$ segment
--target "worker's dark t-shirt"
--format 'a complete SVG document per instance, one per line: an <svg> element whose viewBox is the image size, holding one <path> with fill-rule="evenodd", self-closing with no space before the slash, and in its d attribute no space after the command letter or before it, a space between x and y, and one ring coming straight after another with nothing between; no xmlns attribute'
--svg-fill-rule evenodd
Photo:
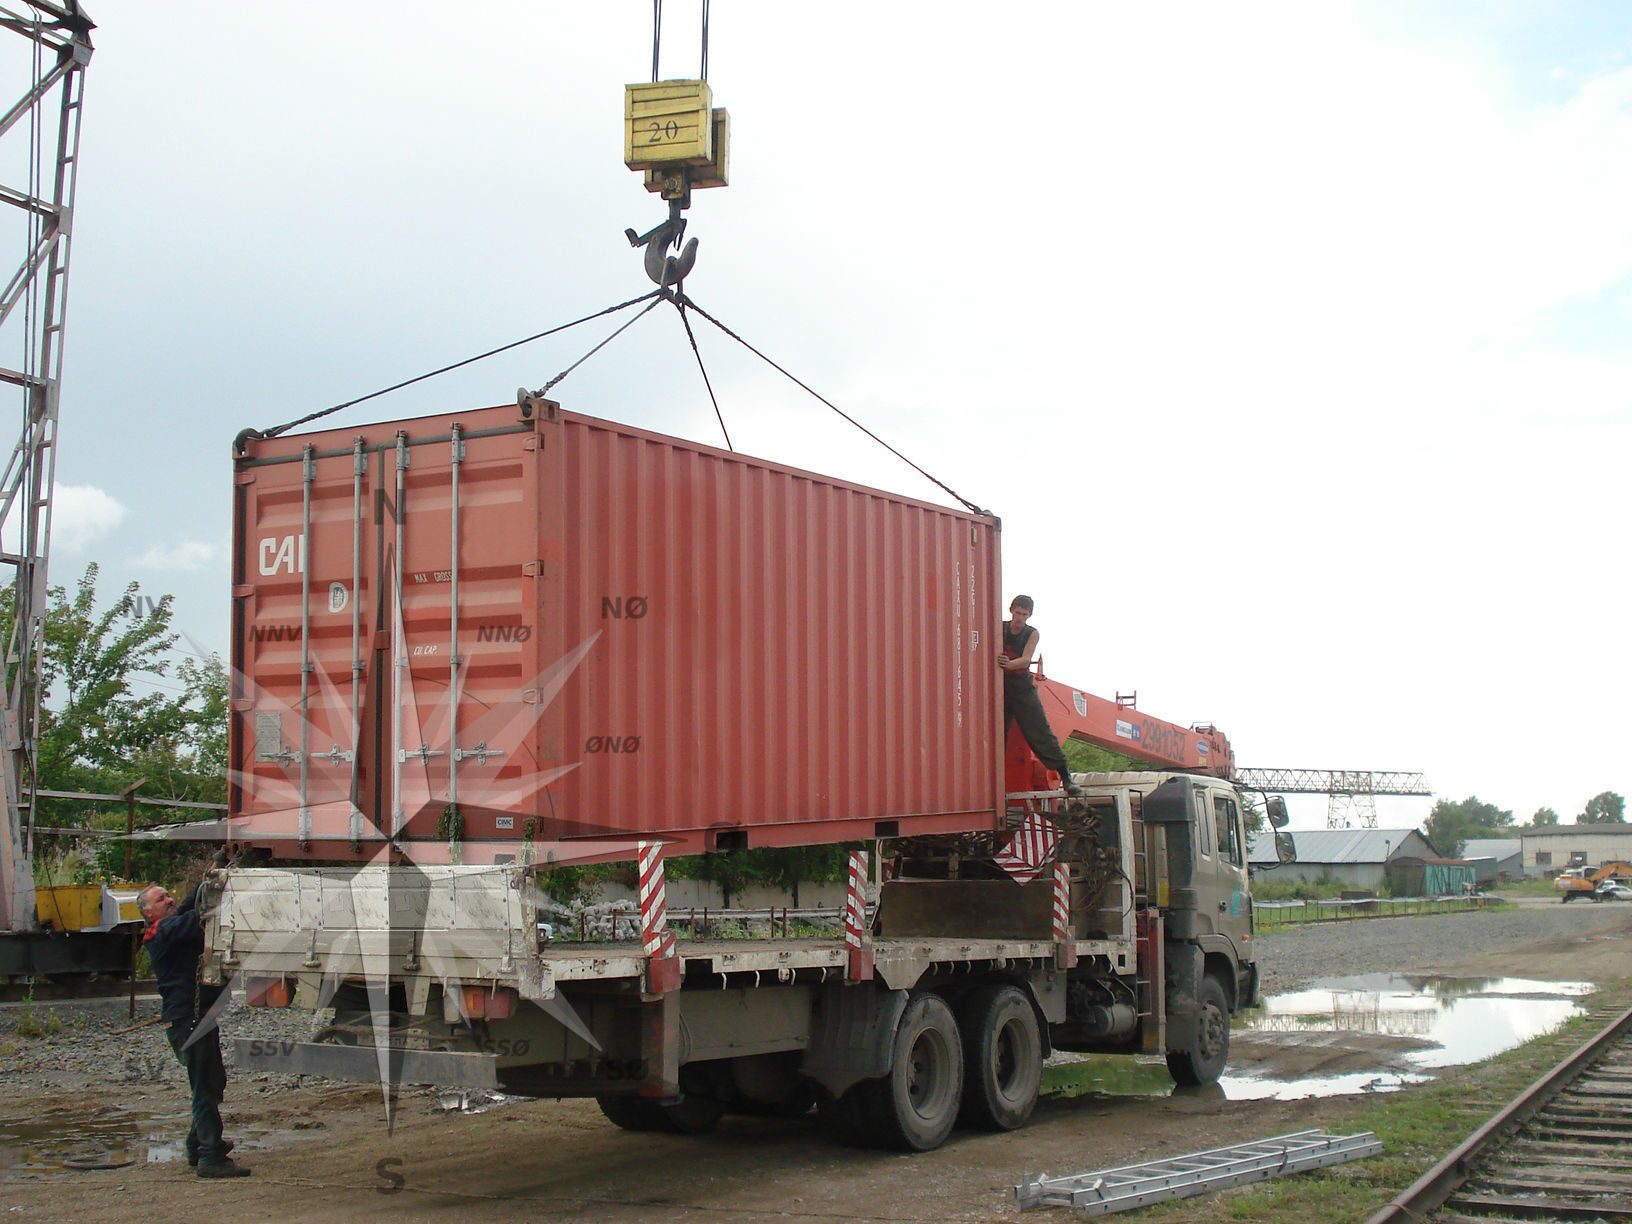
<svg viewBox="0 0 1632 1224"><path fill-rule="evenodd" d="M1005 657L1020 658L1025 654L1027 644L1036 630L1028 625L1015 633L1009 621L1003 621L1003 645ZM1029 669L1004 672L1005 691L1021 692L1034 687L1032 677Z"/></svg>
<svg viewBox="0 0 1632 1224"><path fill-rule="evenodd" d="M199 984L198 971L204 947L202 924L196 907L199 889L195 887L173 914L160 921L145 939L162 1005L162 1018L167 1022L195 1020L212 1005L222 991L222 987Z"/></svg>

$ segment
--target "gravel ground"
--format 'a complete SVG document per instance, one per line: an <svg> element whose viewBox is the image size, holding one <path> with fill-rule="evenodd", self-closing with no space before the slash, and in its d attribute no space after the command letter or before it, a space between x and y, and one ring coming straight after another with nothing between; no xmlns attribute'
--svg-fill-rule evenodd
<svg viewBox="0 0 1632 1224"><path fill-rule="evenodd" d="M49 1090L100 1084L133 1085L185 1084L185 1074L170 1049L164 1025L154 1025L120 1036L112 1031L130 1024L127 1002L122 1000L37 1003L30 1008L14 1003L0 1009L0 1073L9 1089L18 1091ZM296 1083L294 1077L233 1074L232 1043L233 1038L304 1039L313 1031L313 1013L247 1007L237 1002L230 1004L222 1020L224 1060L235 1083L242 1084L244 1092L266 1094ZM19 1022L29 1010L36 1022L50 1023L49 1017L56 1017L57 1032L35 1039L17 1034ZM137 999L138 1018L157 1014L157 998Z"/></svg>
<svg viewBox="0 0 1632 1224"><path fill-rule="evenodd" d="M1622 916L1615 906L1550 905L1414 917L1368 919L1329 923L1312 923L1259 937L1257 955L1265 967L1264 990L1267 995L1297 989L1315 979L1369 973L1437 970L1511 947L1577 933L1587 935L1617 922Z"/></svg>

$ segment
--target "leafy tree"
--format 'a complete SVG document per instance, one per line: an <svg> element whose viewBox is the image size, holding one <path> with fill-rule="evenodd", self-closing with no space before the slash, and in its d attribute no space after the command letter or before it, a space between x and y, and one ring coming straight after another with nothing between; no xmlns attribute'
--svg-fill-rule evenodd
<svg viewBox="0 0 1632 1224"><path fill-rule="evenodd" d="M1250 792L1242 792L1242 813L1244 826L1249 838L1255 835L1264 833L1270 829L1266 812L1258 796Z"/></svg>
<svg viewBox="0 0 1632 1224"><path fill-rule="evenodd" d="M40 660L41 706L34 742L34 786L40 790L119 793L140 780L142 795L213 802L225 799L228 681L220 660L184 661L174 669L171 596L147 600L134 582L106 609L97 608L98 565L91 563L70 594L62 587L50 588ZM35 823L48 826L123 829L126 815L122 804L91 808L76 800L36 800ZM177 879L183 858L196 857L198 849L155 843L136 847L132 873L142 878ZM123 874L124 842L101 838L92 858L74 858L79 877ZM15 613L14 590L0 589L0 639L8 637ZM141 824L189 818L176 810L148 808L137 813ZM35 855L45 882L57 882L49 855Z"/></svg>
<svg viewBox="0 0 1632 1224"><path fill-rule="evenodd" d="M1470 796L1459 802L1437 801L1424 825L1424 833L1435 848L1448 857L1458 856L1468 839L1493 836L1496 832L1513 824L1513 813Z"/></svg>
<svg viewBox="0 0 1632 1224"><path fill-rule="evenodd" d="M1544 806L1536 811L1531 819L1531 826L1536 827L1544 827L1557 826L1560 821L1560 817L1554 809Z"/></svg>
<svg viewBox="0 0 1632 1224"><path fill-rule="evenodd" d="M1625 799L1618 793L1606 791L1598 794L1588 801L1583 812L1576 818L1579 824L1625 824Z"/></svg>
<svg viewBox="0 0 1632 1224"><path fill-rule="evenodd" d="M1156 763L1137 760L1114 751L1074 739L1067 739L1061 746L1069 767L1074 772L1150 771L1164 768Z"/></svg>

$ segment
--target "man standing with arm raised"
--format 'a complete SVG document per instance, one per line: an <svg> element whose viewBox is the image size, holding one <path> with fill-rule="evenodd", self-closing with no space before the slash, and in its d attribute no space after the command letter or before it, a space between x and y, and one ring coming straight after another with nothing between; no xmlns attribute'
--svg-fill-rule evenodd
<svg viewBox="0 0 1632 1224"><path fill-rule="evenodd" d="M202 919L197 906L202 882L179 905L167 889L157 884L144 889L138 897L138 907L148 924L143 939L151 960L171 1046L187 1074L192 1097L191 1126L185 1144L188 1161L202 1178L248 1177L250 1169L228 1158L233 1142L224 1139L219 1109L227 1082L217 1028L212 1011L225 987L204 985L199 975L204 940ZM225 850L216 855L215 866L225 866Z"/></svg>

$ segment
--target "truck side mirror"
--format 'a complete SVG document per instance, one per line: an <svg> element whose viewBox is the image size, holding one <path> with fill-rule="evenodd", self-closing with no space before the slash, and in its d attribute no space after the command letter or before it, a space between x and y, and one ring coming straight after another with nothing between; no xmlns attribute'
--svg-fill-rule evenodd
<svg viewBox="0 0 1632 1224"><path fill-rule="evenodd" d="M1280 796L1269 796L1266 801L1267 818L1272 826L1277 829L1284 828L1289 822L1289 818L1284 797Z"/></svg>
<svg viewBox="0 0 1632 1224"><path fill-rule="evenodd" d="M1284 831L1278 831L1274 834L1276 854L1280 864L1290 864L1297 862L1297 856L1295 842L1292 834Z"/></svg>

